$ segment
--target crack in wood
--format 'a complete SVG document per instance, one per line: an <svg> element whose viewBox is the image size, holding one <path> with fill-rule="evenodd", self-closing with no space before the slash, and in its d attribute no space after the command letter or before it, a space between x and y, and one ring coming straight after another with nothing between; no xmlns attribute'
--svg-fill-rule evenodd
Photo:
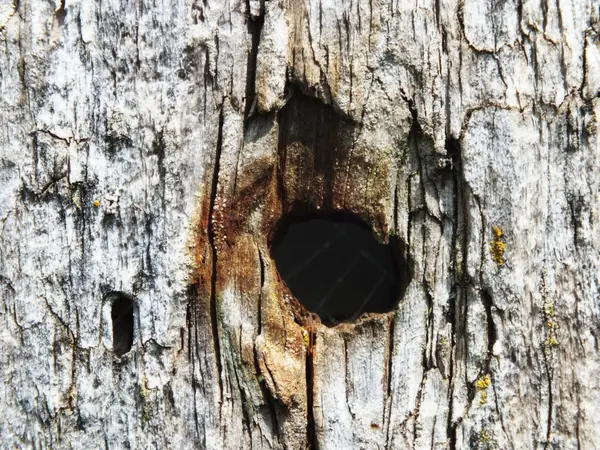
<svg viewBox="0 0 600 450"><path fill-rule="evenodd" d="M461 150L459 141L454 139L448 139L446 143L446 151L452 162L454 185L454 203L453 207L455 225L453 230L451 264L453 271L453 277L451 291L451 297L447 319L451 325L451 334L452 338L450 355L449 374L449 392L447 433L449 440L449 450L456 450L457 428L460 421L453 422L454 388L456 383L455 376L455 365L457 361L457 348L458 324L463 327L457 302L464 298L464 278L467 268L466 250L467 234L466 220L468 216L468 208L463 185L464 181L464 176Z"/></svg>
<svg viewBox="0 0 600 450"><path fill-rule="evenodd" d="M308 344L306 350L306 378L307 400L307 423L306 432L308 448L311 450L318 450L318 443L316 433L316 428L314 416L314 393L315 385L314 381L315 375L314 358L316 350L316 327L315 325L307 327L308 337Z"/></svg>
<svg viewBox="0 0 600 450"><path fill-rule="evenodd" d="M490 373L491 367L491 362L493 355L493 347L497 339L497 331L496 326L493 319L493 312L492 308L494 308L492 296L488 290L482 288L481 295L481 299L485 310L486 316L486 321L488 348L488 353L484 369L485 373Z"/></svg>
<svg viewBox="0 0 600 450"><path fill-rule="evenodd" d="M264 380L264 376L261 372L256 345L253 345L253 359L255 372L258 378L259 386L264 400L269 412L269 416L272 420L271 424L273 433L274 436L278 436L283 432L281 431L278 419L278 406L275 399L265 384ZM259 246L255 243L256 248L258 255L260 270L260 287L258 299L257 310L258 323L257 336L262 335L262 325L263 315L262 311L263 303L263 292L265 288L265 265L263 253Z"/></svg>
<svg viewBox="0 0 600 450"><path fill-rule="evenodd" d="M246 14L247 28L251 38L251 48L247 60L245 95L244 124L244 131L246 131L248 126L248 121L255 113L257 109L258 99L258 95L256 89L256 76L259 47L262 29L264 24L265 10L265 0L260 0L260 10L258 16L254 17L251 14L250 0L246 0Z"/></svg>
<svg viewBox="0 0 600 450"><path fill-rule="evenodd" d="M222 148L224 117L223 105L221 105L219 117L215 159L210 198L208 222L208 239L212 254L212 263L210 297L210 314L212 329L213 343L216 356L217 372L220 399L219 410L219 416L220 418L223 399L223 392L222 367L217 307L216 291L217 285L217 263L218 253L215 238L215 232L214 215L216 199L218 194L220 163Z"/></svg>

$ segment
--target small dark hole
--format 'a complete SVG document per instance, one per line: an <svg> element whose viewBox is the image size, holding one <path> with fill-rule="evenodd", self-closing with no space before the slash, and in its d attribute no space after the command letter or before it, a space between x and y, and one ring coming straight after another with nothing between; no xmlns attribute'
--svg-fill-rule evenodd
<svg viewBox="0 0 600 450"><path fill-rule="evenodd" d="M271 251L278 270L294 296L308 310L319 315L323 323L329 326L342 322L353 321L365 312L388 312L394 308L403 294L409 279L409 271L403 255L405 250L397 239L386 245L378 243L370 227L357 216L349 213L336 213L325 215L288 215L278 222L272 241Z"/></svg>
<svg viewBox="0 0 600 450"><path fill-rule="evenodd" d="M66 15L66 10L62 6L54 12L59 26L61 26L65 23L64 22Z"/></svg>
<svg viewBox="0 0 600 450"><path fill-rule="evenodd" d="M113 350L116 355L120 357L131 350L133 342L134 322L134 304L131 297L123 293L117 292L109 294L112 303L111 308L111 313L113 333Z"/></svg>

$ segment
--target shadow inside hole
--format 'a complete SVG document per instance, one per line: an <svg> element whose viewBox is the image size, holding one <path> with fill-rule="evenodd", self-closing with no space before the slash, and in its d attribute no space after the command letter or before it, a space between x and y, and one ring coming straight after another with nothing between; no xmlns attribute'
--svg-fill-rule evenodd
<svg viewBox="0 0 600 450"><path fill-rule="evenodd" d="M113 334L113 350L116 355L120 357L130 351L133 344L134 322L134 306L133 299L127 294L120 292L114 292L107 295L111 303L111 314Z"/></svg>
<svg viewBox="0 0 600 450"><path fill-rule="evenodd" d="M378 244L369 226L349 212L316 216L290 215L281 219L277 225L271 247L271 253L280 274L295 297L310 311L318 314L325 325L332 326L340 322L353 321L365 312L387 313L394 308L403 294L410 277L404 257L404 249L400 242L392 239L390 244Z"/></svg>

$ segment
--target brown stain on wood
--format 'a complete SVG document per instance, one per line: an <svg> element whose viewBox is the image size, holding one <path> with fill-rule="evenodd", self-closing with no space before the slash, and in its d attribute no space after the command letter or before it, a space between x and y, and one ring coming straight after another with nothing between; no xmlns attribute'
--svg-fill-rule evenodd
<svg viewBox="0 0 600 450"><path fill-rule="evenodd" d="M204 318L199 325L213 322L217 353L223 339L236 339L227 348L238 348L247 379L241 383L264 383L273 399L277 401L287 427L294 434L306 434L309 443L315 439L315 426L312 415L318 331L322 325L319 317L308 311L291 293L271 261L261 268L257 253L268 259L270 241L278 219L284 214L300 207L313 213L351 212L363 218L384 241L388 241L390 229L388 217L394 201L388 182L393 159L389 152L357 147L356 142L358 125L318 100L296 93L278 115L279 137L278 148L268 155L245 162L237 174L219 174L218 184L212 178L202 184L198 216L191 248L196 268L193 280L197 294L192 310ZM233 289L249 317L257 317L254 346L242 340L240 330L220 330L223 326L222 297L227 289ZM368 315L356 324L339 324L339 333L356 334L362 326L360 322L371 321ZM211 318L207 312L211 306L211 297L216 303L216 315Z"/></svg>

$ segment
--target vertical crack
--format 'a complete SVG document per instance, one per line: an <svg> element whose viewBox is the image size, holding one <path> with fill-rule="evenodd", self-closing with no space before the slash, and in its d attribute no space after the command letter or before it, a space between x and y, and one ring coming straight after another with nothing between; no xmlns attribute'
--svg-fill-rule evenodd
<svg viewBox="0 0 600 450"><path fill-rule="evenodd" d="M399 232L399 225L398 223L399 207L398 188L397 184L394 190L393 209L393 215L394 233L397 235Z"/></svg>
<svg viewBox="0 0 600 450"><path fill-rule="evenodd" d="M486 316L487 328L488 350L488 355L486 361L485 372L488 373L490 372L490 367L491 361L493 354L493 347L497 339L497 331L496 326L494 322L492 313L493 303L492 297L490 293L486 290L482 290L481 298L485 310Z"/></svg>
<svg viewBox="0 0 600 450"><path fill-rule="evenodd" d="M456 446L458 421L453 424L453 414L454 400L453 389L455 381L454 377L457 348L457 342L456 337L458 333L457 326L461 324L459 318L461 314L458 302L464 299L464 277L467 269L466 264L467 258L465 253L466 249L467 229L464 218L468 217L466 210L467 206L464 196L463 181L463 171L461 151L459 141L455 139L447 139L446 144L446 152L451 159L454 177L454 227L452 240L453 244L451 257L454 274L451 291L451 299L447 319L452 328L452 337L449 370L449 405L447 431L449 442L449 450L455 450Z"/></svg>
<svg viewBox="0 0 600 450"><path fill-rule="evenodd" d="M222 364L221 360L220 341L218 326L217 304L216 297L217 273L217 259L218 255L215 238L214 209L217 195L222 147L224 114L223 109L223 105L221 105L219 117L216 151L210 198L208 230L208 238L212 253L211 291L210 296L210 311L213 341L215 352L217 368L217 376L219 388L220 402L220 409L222 405L223 395Z"/></svg>
<svg viewBox="0 0 600 450"><path fill-rule="evenodd" d="M307 328L308 336L308 343L306 357L306 378L307 400L307 445L310 450L318 450L316 435L313 406L314 408L314 355L316 347L316 328L312 323L312 318L310 318L311 322Z"/></svg>
<svg viewBox="0 0 600 450"><path fill-rule="evenodd" d="M277 160L277 191L282 211L285 211L286 197L284 178L287 154L287 120L280 110L277 117L278 125L278 137Z"/></svg>
<svg viewBox="0 0 600 450"><path fill-rule="evenodd" d="M553 413L552 415L553 405L553 398L552 381L553 377L552 376L551 371L547 366L548 376L548 405L547 428L547 433L546 442L544 448L546 450L550 447L550 443L552 431L552 421ZM546 364L548 365L548 361Z"/></svg>
<svg viewBox="0 0 600 450"><path fill-rule="evenodd" d="M543 357L548 383L548 405L546 442L543 449L547 450L550 446L550 443L552 431L553 407L553 391L552 387L553 379L553 362L554 358L552 346L553 330L550 326L549 328L546 340L543 344ZM553 321L554 315L554 301L548 301L548 293L546 287L546 280L545 269L542 273L541 288L541 293L543 301L543 318L544 322Z"/></svg>
<svg viewBox="0 0 600 450"><path fill-rule="evenodd" d="M265 280L265 266L262 252L257 244L257 249L259 261L260 271L260 288L258 300L257 319L258 324L257 331L257 336L262 333L262 300L263 302L262 294L264 286Z"/></svg>
<svg viewBox="0 0 600 450"><path fill-rule="evenodd" d="M386 403L384 413L384 423L386 431L386 448L389 448L391 423L392 399L392 373L393 365L394 343L395 319L395 315L391 315L388 338L388 357L387 362L386 385Z"/></svg>
<svg viewBox="0 0 600 450"><path fill-rule="evenodd" d="M427 303L427 308L425 316L425 328L426 334L425 339L425 343L423 351L423 367L426 372L433 367L433 357L432 353L433 349L434 331L434 323L433 325L434 318L433 313L434 303L429 283L424 275L423 280L423 284L425 288L425 295Z"/></svg>
<svg viewBox="0 0 600 450"><path fill-rule="evenodd" d="M254 17L251 14L250 0L246 0L247 20L247 30L251 37L251 47L247 60L246 83L246 91L245 89L246 101L244 115L245 122L244 127L247 128L248 124L248 119L255 113L257 106L256 77L259 46L262 29L264 24L265 8L264 0L260 0L260 11L258 16Z"/></svg>
<svg viewBox="0 0 600 450"><path fill-rule="evenodd" d="M272 418L272 431L274 436L278 435L280 429L278 421L277 406L275 400L269 390L264 383L264 378L261 373L260 366L258 359L258 354L255 345L254 350L254 361L255 371L257 375L261 392L266 406L268 410L268 414L265 415ZM262 252L259 246L255 243L258 252L260 271L260 288L258 300L257 319L258 323L257 336L261 335L262 331L262 313L263 291L265 283L265 265Z"/></svg>
<svg viewBox="0 0 600 450"><path fill-rule="evenodd" d="M197 357L196 353L197 349L196 344L198 341L197 310L197 303L198 293L196 285L191 285L188 290L189 301L186 314L186 323L188 331L188 358L191 368L191 385L193 393L193 410L196 438L199 439L202 435L199 428L199 420L198 407L196 397L196 387L198 384L196 377L195 370L197 362ZM194 337L192 340L192 331L193 330Z"/></svg>
<svg viewBox="0 0 600 450"><path fill-rule="evenodd" d="M581 450L581 443L580 428L582 420L581 408L580 397L580 387L579 383L576 383L575 389L577 400L577 411L576 420L577 418L576 427L576 434L577 450Z"/></svg>
<svg viewBox="0 0 600 450"><path fill-rule="evenodd" d="M394 340L395 320L395 316L392 316L390 320L389 334L388 339L388 357L387 366L386 395L389 400L391 395L392 377L393 354L394 350Z"/></svg>

